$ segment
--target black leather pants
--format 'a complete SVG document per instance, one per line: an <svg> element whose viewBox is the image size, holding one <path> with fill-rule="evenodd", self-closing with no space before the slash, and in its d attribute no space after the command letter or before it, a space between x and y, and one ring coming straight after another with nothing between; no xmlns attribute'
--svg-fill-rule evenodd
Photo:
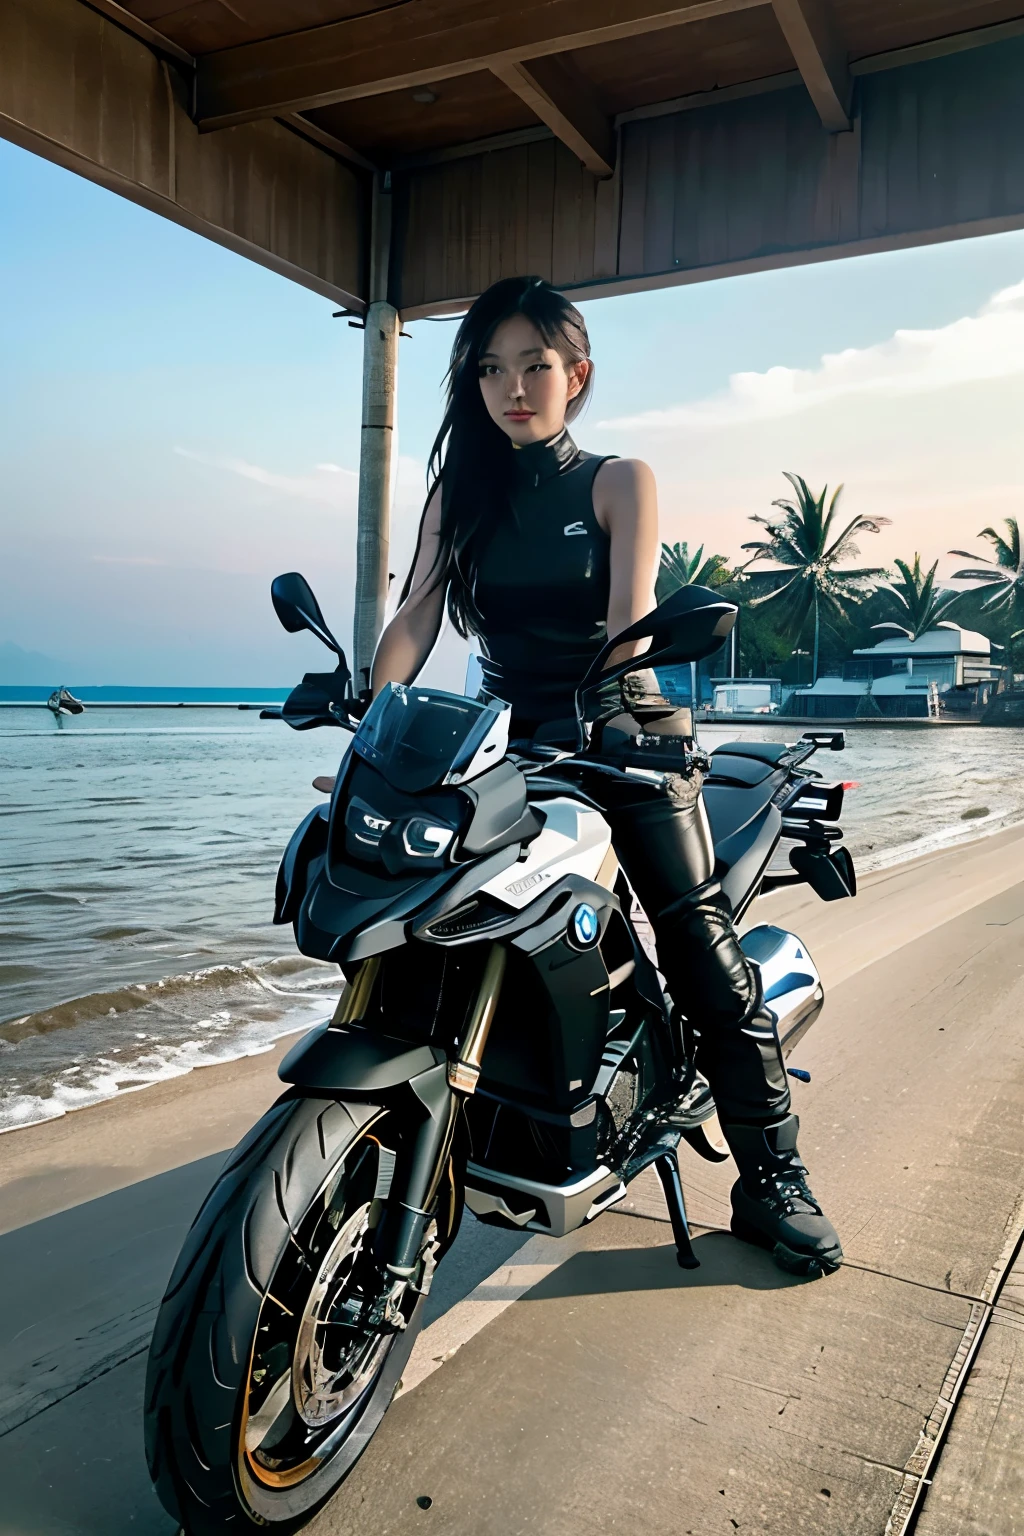
<svg viewBox="0 0 1024 1536"><path fill-rule="evenodd" d="M740 948L727 900L714 876L714 852L701 792L701 777L666 776L659 781L632 776L629 785L605 779L600 792L617 856L654 929L660 965L673 1001L685 1017L696 1066L710 1082L722 1123L765 1125L788 1113L791 1099L774 1022L762 1000L758 972Z"/></svg>

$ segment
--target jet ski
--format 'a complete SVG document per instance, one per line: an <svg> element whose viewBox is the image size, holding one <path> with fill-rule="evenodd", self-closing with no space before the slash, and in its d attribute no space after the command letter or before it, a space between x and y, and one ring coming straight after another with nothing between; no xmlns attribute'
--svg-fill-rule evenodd
<svg viewBox="0 0 1024 1536"><path fill-rule="evenodd" d="M47 701L47 707L56 718L66 715L79 715L85 712L85 705L73 695L67 688L62 686L52 692Z"/></svg>

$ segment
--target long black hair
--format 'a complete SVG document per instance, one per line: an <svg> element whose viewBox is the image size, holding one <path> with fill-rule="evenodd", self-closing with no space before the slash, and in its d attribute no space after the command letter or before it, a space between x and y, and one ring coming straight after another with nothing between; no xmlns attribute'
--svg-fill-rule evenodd
<svg viewBox="0 0 1024 1536"><path fill-rule="evenodd" d="M437 581L447 583L447 608L454 627L464 637L480 624L473 593L482 549L498 518L509 508L514 446L486 410L479 383L479 360L500 323L521 314L535 326L547 346L557 351L566 364L590 359L590 342L582 314L558 291L540 277L516 277L497 281L476 300L458 327L446 376L446 409L429 457L427 502L441 480L440 544L433 569ZM569 403L565 416L569 421L578 414L590 392L593 372L591 368L579 393ZM422 517L416 551L401 594L403 602L408 595L422 539Z"/></svg>

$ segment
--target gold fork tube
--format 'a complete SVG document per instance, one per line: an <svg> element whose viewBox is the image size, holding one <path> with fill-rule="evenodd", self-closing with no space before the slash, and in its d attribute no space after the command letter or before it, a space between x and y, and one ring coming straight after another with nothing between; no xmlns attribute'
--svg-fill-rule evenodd
<svg viewBox="0 0 1024 1536"><path fill-rule="evenodd" d="M368 958L362 962L353 982L347 983L342 993L331 1022L333 1026L349 1024L360 1020L365 1013L381 963L381 956L377 955Z"/></svg>
<svg viewBox="0 0 1024 1536"><path fill-rule="evenodd" d="M448 1079L450 1086L467 1094L474 1093L480 1076L483 1054L498 1004L507 958L507 950L496 942L491 948L486 961L479 991L465 1031L457 1060L449 1064Z"/></svg>

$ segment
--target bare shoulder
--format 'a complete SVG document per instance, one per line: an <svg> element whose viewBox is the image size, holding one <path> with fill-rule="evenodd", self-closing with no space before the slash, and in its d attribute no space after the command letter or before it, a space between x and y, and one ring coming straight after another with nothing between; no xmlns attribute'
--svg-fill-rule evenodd
<svg viewBox="0 0 1024 1536"><path fill-rule="evenodd" d="M606 460L600 467L595 478L595 486L603 493L609 493L613 496L635 494L653 489L655 485L654 473L646 462L635 458L615 458Z"/></svg>
<svg viewBox="0 0 1024 1536"><path fill-rule="evenodd" d="M631 527L657 524L657 493L654 473L646 462L636 459L614 459L603 462L594 481L594 501L595 513L601 526L609 533Z"/></svg>

